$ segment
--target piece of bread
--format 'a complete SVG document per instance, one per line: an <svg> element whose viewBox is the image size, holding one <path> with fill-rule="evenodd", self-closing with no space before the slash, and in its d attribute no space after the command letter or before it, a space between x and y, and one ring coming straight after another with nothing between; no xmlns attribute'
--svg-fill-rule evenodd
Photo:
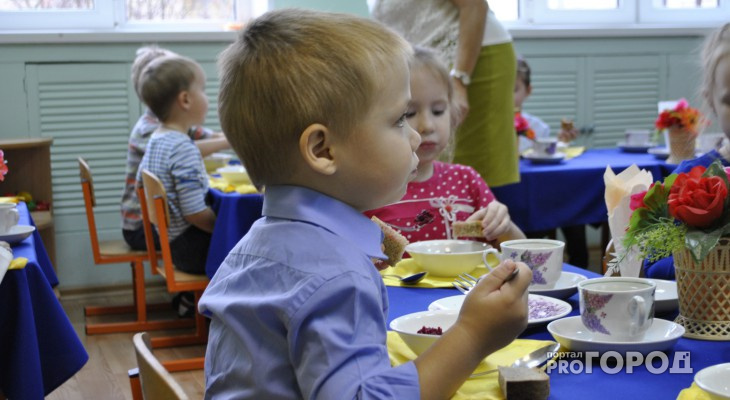
<svg viewBox="0 0 730 400"><path fill-rule="evenodd" d="M409 243L407 239L397 231L378 218L374 216L370 219L373 221L380 227L384 234L383 244L384 246L384 253L388 258L386 261L389 266L394 266L401 260L406 247Z"/></svg>
<svg viewBox="0 0 730 400"><path fill-rule="evenodd" d="M452 233L454 238L463 237L483 237L483 229L480 220L475 220L473 221L454 221L452 224Z"/></svg>
<svg viewBox="0 0 730 400"><path fill-rule="evenodd" d="M499 367L499 385L506 400L539 400L548 398L550 391L550 387L549 376L541 370L536 368L516 367Z"/></svg>

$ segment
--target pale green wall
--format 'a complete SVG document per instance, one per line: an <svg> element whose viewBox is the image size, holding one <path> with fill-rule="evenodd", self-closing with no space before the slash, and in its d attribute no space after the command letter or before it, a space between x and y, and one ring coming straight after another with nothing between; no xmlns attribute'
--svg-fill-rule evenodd
<svg viewBox="0 0 730 400"><path fill-rule="evenodd" d="M350 13L363 16L368 16L367 4L365 0L275 0L273 3L276 8L281 8L292 7L316 9L325 11Z"/></svg>

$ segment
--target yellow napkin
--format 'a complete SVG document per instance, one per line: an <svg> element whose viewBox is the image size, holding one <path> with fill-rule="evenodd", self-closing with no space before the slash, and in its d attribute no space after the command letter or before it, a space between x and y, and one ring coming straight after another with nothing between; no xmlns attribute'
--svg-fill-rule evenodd
<svg viewBox="0 0 730 400"><path fill-rule="evenodd" d="M677 400L710 400L711 398L708 393L701 389L694 382L690 387L682 390L678 395Z"/></svg>
<svg viewBox="0 0 730 400"><path fill-rule="evenodd" d="M225 179L217 177L209 177L209 187L220 190L226 193L232 192L234 191L241 194L252 194L258 192L254 186L250 184L244 184L236 186L229 184Z"/></svg>
<svg viewBox="0 0 730 400"><path fill-rule="evenodd" d="M567 147L561 150L565 155L565 160L567 160L580 156L585 151L585 147L583 146L577 146L573 147Z"/></svg>
<svg viewBox="0 0 730 400"><path fill-rule="evenodd" d="M18 257L14 259L13 259L10 264L8 268L8 270L10 270L23 269L26 265L28 261L28 259L24 257Z"/></svg>
<svg viewBox="0 0 730 400"><path fill-rule="evenodd" d="M17 204L19 202L19 198L16 196L7 196L3 197L0 197L0 203L13 203Z"/></svg>
<svg viewBox="0 0 730 400"><path fill-rule="evenodd" d="M516 339L506 347L492 354L480 363L475 372L487 371L502 366L510 365L516 360L537 349L553 342L522 339ZM499 400L504 399L498 381L498 372L468 379L455 394L451 399L474 399L487 400L492 399ZM387 334L387 346L391 365L396 366L416 358L416 354L405 344L397 333L390 330Z"/></svg>
<svg viewBox="0 0 730 400"><path fill-rule="evenodd" d="M429 274L423 280L416 284L412 284L408 285L402 284L398 278L387 276L382 276L386 286L405 287L438 288L453 288L452 283L457 276L447 277L442 277L432 276ZM393 275L404 276L424 271L412 258L402 260L393 267L389 267L379 272L381 275ZM482 264L475 267L469 274L475 277L481 276L490 271ZM496 256L489 254L488 257L490 267L495 267L499 262Z"/></svg>

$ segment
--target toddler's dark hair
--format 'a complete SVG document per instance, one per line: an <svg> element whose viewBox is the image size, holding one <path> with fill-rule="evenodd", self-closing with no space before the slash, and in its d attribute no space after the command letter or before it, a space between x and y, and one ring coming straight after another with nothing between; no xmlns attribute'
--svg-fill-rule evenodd
<svg viewBox="0 0 730 400"><path fill-rule="evenodd" d="M531 70L529 65L523 57L519 56L517 59L517 78L523 82L526 87L531 85Z"/></svg>

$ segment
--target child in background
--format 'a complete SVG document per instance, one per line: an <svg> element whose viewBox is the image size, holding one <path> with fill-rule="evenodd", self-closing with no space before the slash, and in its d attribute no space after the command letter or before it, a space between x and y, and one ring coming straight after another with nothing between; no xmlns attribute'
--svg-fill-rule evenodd
<svg viewBox="0 0 730 400"><path fill-rule="evenodd" d="M514 93L515 108L528 123L537 138L550 136L550 127L541 119L522 110L523 102L532 94L531 77L531 69L525 58L519 57L517 61L517 75ZM573 265L584 268L588 268L588 250L584 224L561 227L566 243L566 252L568 256L568 261ZM558 135L558 139L563 142L569 142L576 138L578 133L570 123L570 129L564 129L561 123L561 129ZM530 148L533 141L522 135L518 135L520 153ZM528 237L537 238L548 236L554 237L554 231L539 231L537 232L526 232Z"/></svg>
<svg viewBox="0 0 730 400"><path fill-rule="evenodd" d="M146 245L141 217L141 209L135 191L138 168L144 154L151 135L160 125L160 121L150 109L146 107L144 113L138 120L130 134L127 157L125 185L121 202L121 210L123 223L122 230L124 239L131 248L137 250L146 250ZM131 80L138 97L143 102L140 90L140 76L145 67L152 61L160 57L176 55L174 52L154 45L138 48L131 70ZM193 126L187 133L193 139L201 154L204 157L217 151L230 147L223 133L215 133L200 126ZM156 246L159 250L159 239L153 231Z"/></svg>
<svg viewBox="0 0 730 400"><path fill-rule="evenodd" d="M704 43L701 55L703 66L702 96L709 113L717 117L721 129L730 140L730 24L729 22L708 36ZM730 167L730 143L726 140L718 150L713 150L694 159L682 161L672 173L689 172L694 166L702 166L707 167L716 160L720 160L725 167ZM663 279L675 279L674 262L672 256L650 263L645 263L645 275L650 278Z"/></svg>
<svg viewBox="0 0 730 400"><path fill-rule="evenodd" d="M151 136L137 175L137 184L142 185L142 171L146 169L156 175L163 184L168 196L170 247L173 261L177 269L188 273L201 274L205 272L205 264L211 235L215 222L215 213L204 203L208 188L208 179L200 152L187 133L194 126L199 125L204 121L208 106L208 101L205 91L205 75L201 67L193 60L185 57L174 55L160 57L149 63L140 76L140 93L145 103L162 123Z"/></svg>
<svg viewBox="0 0 730 400"><path fill-rule="evenodd" d="M433 51L420 47L415 47L415 56L411 66L411 98L406 115L407 123L420 134L421 140L417 153L419 160L416 178L408 184L405 196L397 202L365 213L370 217L375 216L401 232L410 242L451 238L452 224L457 221L481 221L481 233L486 240L496 244L502 241L526 237L512 221L506 206L496 200L486 183L474 169L468 166L439 162L439 158L450 143L454 127L452 123L452 85L449 72Z"/></svg>
<svg viewBox="0 0 730 400"><path fill-rule="evenodd" d="M539 118L522 110L523 102L529 97L532 92L531 79L531 70L529 65L524 58L518 56L517 63L517 73L514 91L514 104L516 112L525 119L530 128L534 133L535 138L544 138L550 136L550 127L543 121ZM577 137L578 133L571 125L571 129L563 129L561 124L561 129L558 135L558 139L563 142L567 143L573 140ZM518 146L520 154L532 147L533 140L523 135L518 135L519 141Z"/></svg>
<svg viewBox="0 0 730 400"><path fill-rule="evenodd" d="M272 399L449 398L486 355L510 343L526 324L526 290L532 275L523 263L503 262L468 294L458 320L433 346L416 360L391 368L386 345L387 291L371 259L386 259L381 249L381 229L361 213L400 199L416 172L419 137L404 121L409 99L409 44L375 21L348 15L289 9L271 11L248 24L220 57L221 85L219 108L223 128L256 186L266 186L262 216L224 260L199 302L200 311L212 319L205 362L206 398ZM521 269L515 280L503 282L515 268Z"/></svg>

